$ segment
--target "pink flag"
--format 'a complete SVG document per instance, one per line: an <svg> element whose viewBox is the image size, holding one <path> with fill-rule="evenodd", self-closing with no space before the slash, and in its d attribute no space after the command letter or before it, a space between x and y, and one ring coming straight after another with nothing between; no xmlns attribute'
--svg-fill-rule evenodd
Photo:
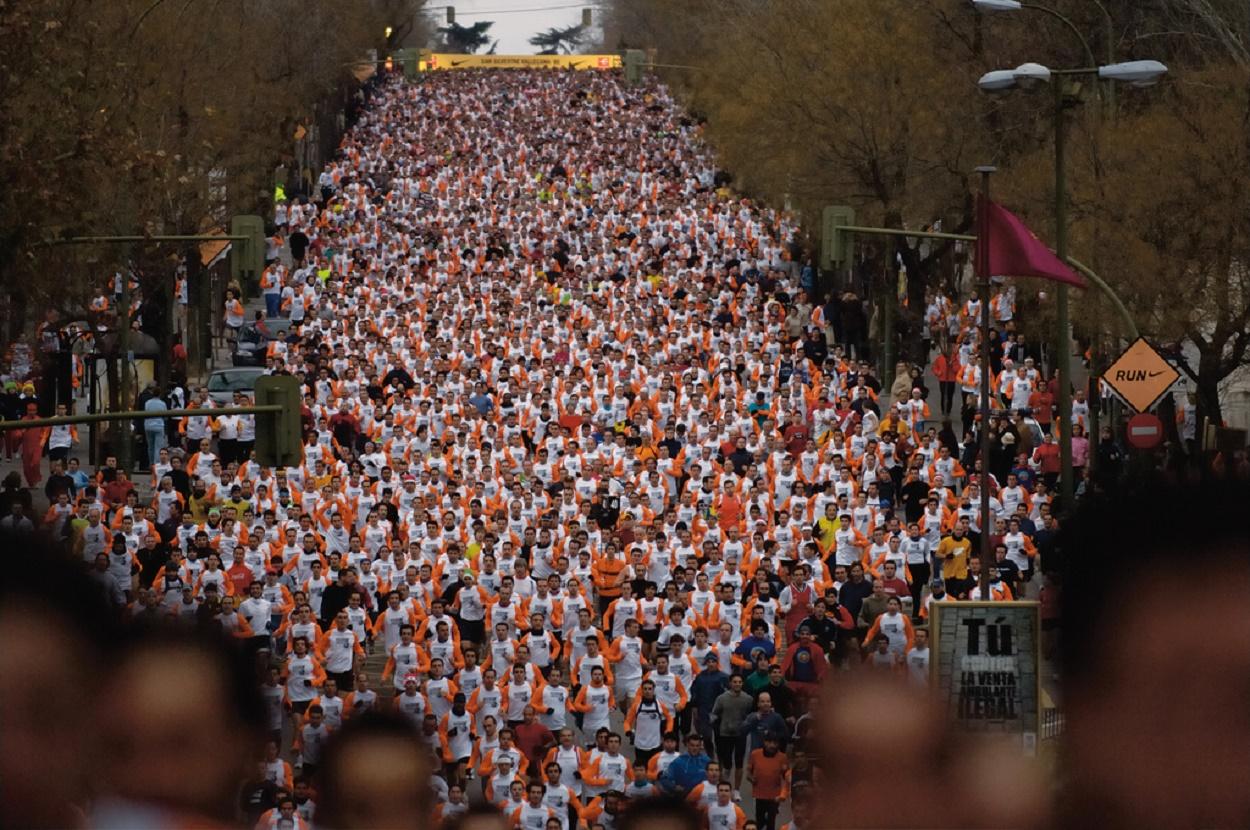
<svg viewBox="0 0 1250 830"><path fill-rule="evenodd" d="M984 259L979 264L979 272L993 276L1036 277L1083 288L1087 287L1086 280L1060 259L1015 215L990 200L981 200L978 227L980 257Z"/></svg>

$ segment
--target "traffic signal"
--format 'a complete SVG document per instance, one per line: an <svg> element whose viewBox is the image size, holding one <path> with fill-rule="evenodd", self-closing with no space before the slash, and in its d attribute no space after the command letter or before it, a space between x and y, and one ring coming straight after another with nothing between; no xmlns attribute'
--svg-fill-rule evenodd
<svg viewBox="0 0 1250 830"><path fill-rule="evenodd" d="M835 230L835 228L854 225L855 214L853 208L846 206L826 206L822 213L822 229L820 267L825 270L832 270L838 265L846 261L850 253L850 236L848 232Z"/></svg>
<svg viewBox="0 0 1250 830"><path fill-rule="evenodd" d="M625 51L624 60L625 79L628 84L636 84L641 82L643 65L645 60L645 54L644 50L630 49Z"/></svg>
<svg viewBox="0 0 1250 830"><path fill-rule="evenodd" d="M275 413L259 413L255 419L255 450L256 462L263 467L299 467L303 462L303 437L301 420L302 404L301 385L296 377L289 375L262 375L255 380L255 402L257 406L278 405L283 407L282 411Z"/></svg>
<svg viewBox="0 0 1250 830"><path fill-rule="evenodd" d="M590 27L593 25L592 12L590 8L582 8L582 27Z"/></svg>
<svg viewBox="0 0 1250 830"><path fill-rule="evenodd" d="M266 245L264 220L260 216L250 215L236 215L231 218L230 235L246 237L242 239L232 240L230 258L231 277L242 286L258 283L260 276L264 269Z"/></svg>
<svg viewBox="0 0 1250 830"><path fill-rule="evenodd" d="M450 26L455 24L455 7L450 5L445 7L446 15L446 24Z"/></svg>

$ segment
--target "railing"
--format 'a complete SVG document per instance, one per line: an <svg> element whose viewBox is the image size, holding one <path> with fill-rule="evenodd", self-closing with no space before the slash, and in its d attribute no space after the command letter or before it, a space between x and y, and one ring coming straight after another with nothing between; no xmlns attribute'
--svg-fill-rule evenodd
<svg viewBox="0 0 1250 830"><path fill-rule="evenodd" d="M1052 707L1042 709L1041 722L1041 740L1057 740L1063 733L1065 728L1065 716L1060 709Z"/></svg>
<svg viewBox="0 0 1250 830"><path fill-rule="evenodd" d="M285 412L285 407L278 404L267 404L253 406L231 407L125 411L81 414L35 419L0 421L0 431L17 430L109 421L160 419L188 417L199 417L209 413L214 417L222 415L247 415L277 413Z"/></svg>

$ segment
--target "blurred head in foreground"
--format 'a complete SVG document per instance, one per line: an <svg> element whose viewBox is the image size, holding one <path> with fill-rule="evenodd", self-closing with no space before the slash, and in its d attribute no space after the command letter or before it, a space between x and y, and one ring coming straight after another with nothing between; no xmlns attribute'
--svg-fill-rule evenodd
<svg viewBox="0 0 1250 830"><path fill-rule="evenodd" d="M367 712L346 722L327 744L321 768L318 772L320 798L317 815L318 824L336 830L399 830L426 827L429 796L430 751L408 718L393 712Z"/></svg>
<svg viewBox="0 0 1250 830"><path fill-rule="evenodd" d="M97 782L103 795L92 816L96 827L132 828L165 824L175 821L231 822L239 784L254 772L254 762L262 746L266 714L257 690L253 664L239 646L218 631L147 628L133 630L114 664L102 695L94 707L99 743Z"/></svg>
<svg viewBox="0 0 1250 830"><path fill-rule="evenodd" d="M1046 792L1038 762L1021 754L1019 737L972 735L957 730L925 690L886 674L855 673L835 675L835 681L828 685L821 715L823 774L828 780L814 782L805 799L795 797L795 809L810 820L798 828L917 827L944 828L1001 827L1036 827L1044 824L1047 816ZM880 784L883 779L896 783L886 796Z"/></svg>
<svg viewBox="0 0 1250 830"><path fill-rule="evenodd" d="M1230 480L1139 492L1091 505L1066 526L1062 539L1069 568L1064 580L1062 649L1067 715L1065 778L1069 784L1061 802L1068 823L1096 816L1103 827L1250 827L1250 593L1250 535L1247 531L1250 487Z"/></svg>
<svg viewBox="0 0 1250 830"><path fill-rule="evenodd" d="M509 830L510 822L501 811L492 805L482 804L475 804L465 812L455 817L444 825L444 830Z"/></svg>
<svg viewBox="0 0 1250 830"><path fill-rule="evenodd" d="M33 536L18 538L4 534L0 536L0 552L6 563L0 570L0 708L0 827L63 828L82 825L91 788L85 740L94 726L92 703L113 637L112 616L98 583L89 578L78 561Z"/></svg>
<svg viewBox="0 0 1250 830"><path fill-rule="evenodd" d="M656 797L630 803L617 825L620 830L699 830L704 826L703 818L699 811L689 803L678 798Z"/></svg>

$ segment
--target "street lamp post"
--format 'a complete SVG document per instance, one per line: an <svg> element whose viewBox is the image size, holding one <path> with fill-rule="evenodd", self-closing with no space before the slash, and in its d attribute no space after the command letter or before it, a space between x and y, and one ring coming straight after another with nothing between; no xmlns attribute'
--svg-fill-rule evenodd
<svg viewBox="0 0 1250 830"><path fill-rule="evenodd" d="M1057 353L1056 366L1058 377L1058 419L1060 426L1060 484L1061 506L1064 511L1072 509L1075 487L1073 466L1072 429L1072 388L1071 361L1072 353L1069 286L1061 283L1057 286L1056 299ZM1066 115L1063 82L1052 84L1054 95L1054 126L1055 188L1054 199L1055 251L1061 262L1066 262L1067 254L1066 134Z"/></svg>
<svg viewBox="0 0 1250 830"><path fill-rule="evenodd" d="M989 460L991 444L989 432L989 425L992 409L991 404L990 305L992 290L988 263L990 242L987 218L990 195L990 177L997 169L992 166L980 166L975 170L980 176L980 199L977 206L978 230L976 266L980 299L980 397L979 450L981 473L978 483L980 489L979 520L979 556L981 563L980 589L982 602L992 600L989 570L994 561L993 547L991 540L991 505Z"/></svg>
<svg viewBox="0 0 1250 830"><path fill-rule="evenodd" d="M1034 87L1043 83L1051 83L1054 95L1055 159L1055 182L1054 215L1056 240L1055 251L1062 262L1067 260L1066 126L1064 80L1069 77L1095 76L1110 83L1125 82L1135 86L1151 86L1166 74L1168 68L1158 61L1142 60L1080 68L1055 70L1036 63L1025 63L1013 70L995 70L984 74L978 83L983 92L1002 93L1020 87ZM1063 509L1069 509L1073 502L1075 487L1072 462L1071 423L1071 349L1069 288L1061 283L1056 290L1057 341L1056 368L1058 376L1058 421L1060 433L1061 479L1060 493ZM979 7L987 2L1008 3L1014 0L974 0Z"/></svg>
<svg viewBox="0 0 1250 830"><path fill-rule="evenodd" d="M1085 36L1071 19L1056 10L1046 6L1014 0L971 0L973 6L980 12L1002 12L1033 11L1045 14L1059 21L1074 34L1079 41L1091 65L1098 62ZM1103 18L1104 34L1104 52L1106 65L1112 65L1115 61L1114 21L1104 2L1100 0L1090 0L1098 9ZM1115 110L1115 82L1107 81L1105 85L1105 102L1108 110Z"/></svg>

